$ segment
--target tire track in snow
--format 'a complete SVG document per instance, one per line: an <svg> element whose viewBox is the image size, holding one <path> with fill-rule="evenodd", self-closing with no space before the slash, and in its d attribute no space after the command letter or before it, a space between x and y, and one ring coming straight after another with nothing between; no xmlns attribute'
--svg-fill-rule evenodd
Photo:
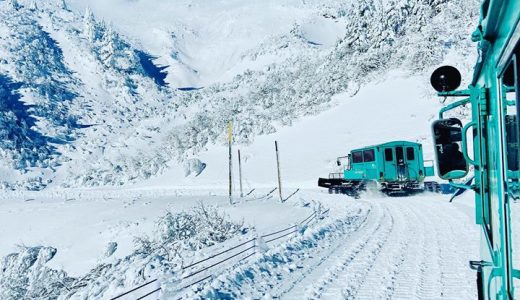
<svg viewBox="0 0 520 300"><path fill-rule="evenodd" d="M412 197L396 199L390 198L357 201L371 207L368 214L352 222L340 219L313 233L313 238L307 235L295 241L286 243L272 249L255 261L246 263L235 270L221 275L202 294L209 297L238 298L327 299L475 299L474 273L467 267L467 261L473 256L478 257L478 229L465 214L441 198Z"/></svg>
<svg viewBox="0 0 520 300"><path fill-rule="evenodd" d="M318 266L312 268L305 278L301 278L296 285L291 286L288 290L284 291L281 296L285 299L293 299L298 300L306 298L314 298L319 295L319 291L323 289L331 282L330 278L334 277L345 268L348 263L372 240L374 240L374 236L377 232L382 230L383 222L389 216L384 209L376 203L372 203L372 209L365 225L360 228L347 237L348 244L350 244L346 251L343 249L345 245L345 241L341 240L333 253L339 255L343 254L338 263L337 260L330 260L323 262ZM325 274L319 283L315 286L316 278L314 274Z"/></svg>
<svg viewBox="0 0 520 300"><path fill-rule="evenodd" d="M200 291L199 295L203 298L246 298L279 297L291 288L324 262L329 260L344 243L343 238L359 231L369 223L381 223L377 220L373 221L372 205L363 201L357 201L358 203L352 207L360 208L355 210L350 209L344 217L334 220L327 225L316 228L311 228L308 233L298 239L284 243L270 250L256 259L237 267L232 272L226 272Z"/></svg>
<svg viewBox="0 0 520 300"><path fill-rule="evenodd" d="M409 226L412 216L409 208L398 200L392 199L386 199L385 205L393 219L394 225L391 229L390 233L387 237L387 241L374 261L363 283L358 289L357 294L353 295L349 289L343 289L342 294L348 299L387 299L391 298L394 291L396 282L402 273L402 268L405 262L408 258L413 257L410 247L417 233L416 227ZM390 205L386 205L390 201L396 201Z"/></svg>
<svg viewBox="0 0 520 300"><path fill-rule="evenodd" d="M346 260L337 267L335 272L325 275L319 282L321 283L314 290L312 294L305 295L310 299L322 298L327 299L349 299L358 298L359 292L363 292L364 285L374 287L376 279L370 276L374 268L379 268L380 259L388 247L388 243L392 244L396 242L392 240L393 232L396 232L395 227L402 227L398 218L384 205L382 205L385 212L384 218L373 233L368 235L366 240L353 252L347 251ZM372 295L369 299L375 299Z"/></svg>
<svg viewBox="0 0 520 300"><path fill-rule="evenodd" d="M438 242L435 235L430 234L434 233L433 226L430 215L424 214L425 210L412 208L416 203L407 203L407 210L411 213L407 215L407 220L409 224L410 242L406 251L406 258L396 279L394 291L391 298L400 299L432 299L432 292L440 290L440 271L438 257Z"/></svg>
<svg viewBox="0 0 520 300"><path fill-rule="evenodd" d="M429 212L436 211L431 216L439 243L440 286L440 288L435 295L435 298L454 299L477 299L475 282L476 274L469 268L468 263L469 259L478 259L478 231L476 226L470 227L471 222L467 222L468 216L456 209L450 204L445 202L439 202L435 203L429 203ZM468 235L476 238L472 239L467 238Z"/></svg>
<svg viewBox="0 0 520 300"><path fill-rule="evenodd" d="M412 198L410 199L386 199L377 202L390 216L394 223L388 224L388 216L373 232L366 230L362 233L370 235L363 239L358 239L354 246L347 249L331 271L316 270L306 281L312 284L303 293L297 291L305 288L301 285L284 298L291 299L418 299L475 299L474 288L466 263L472 253L476 253L467 245L467 240L461 237L468 232L470 223L466 216L445 201L433 201L423 198ZM347 246L353 242L346 241ZM356 238L353 234L349 239Z"/></svg>

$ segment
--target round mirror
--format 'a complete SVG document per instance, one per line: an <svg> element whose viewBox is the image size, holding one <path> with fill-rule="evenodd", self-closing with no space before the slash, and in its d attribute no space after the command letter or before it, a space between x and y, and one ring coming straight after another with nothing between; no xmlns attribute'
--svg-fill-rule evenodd
<svg viewBox="0 0 520 300"><path fill-rule="evenodd" d="M461 75L459 71L455 67L449 66L442 66L435 70L432 74L430 80L431 84L436 91L441 92L449 92L455 90L460 86L461 80Z"/></svg>

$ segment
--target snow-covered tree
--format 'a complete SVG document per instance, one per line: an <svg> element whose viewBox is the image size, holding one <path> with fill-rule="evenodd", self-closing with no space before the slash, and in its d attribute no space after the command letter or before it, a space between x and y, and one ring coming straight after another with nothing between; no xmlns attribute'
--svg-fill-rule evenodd
<svg viewBox="0 0 520 300"><path fill-rule="evenodd" d="M109 25L104 32L101 40L99 44L98 53L99 57L102 62L106 67L110 67L114 66L113 62L116 55L116 51L118 50L118 46L117 37L111 25Z"/></svg>
<svg viewBox="0 0 520 300"><path fill-rule="evenodd" d="M88 8L87 6L83 19L83 32L85 37L92 43L98 39L98 34L97 25L92 11L89 6Z"/></svg>
<svg viewBox="0 0 520 300"><path fill-rule="evenodd" d="M36 120L31 114L28 106L21 101L21 96L18 91L22 84L13 83L9 78L4 75L0 74L0 104L0 142L0 148L4 150L2 159L6 162L11 163L14 169L23 169L36 166L38 162L43 162L49 159L51 153L52 147L46 147L46 137L33 130Z"/></svg>
<svg viewBox="0 0 520 300"><path fill-rule="evenodd" d="M32 0L29 5L28 8L33 11L37 11L38 10L38 6L36 0Z"/></svg>
<svg viewBox="0 0 520 300"><path fill-rule="evenodd" d="M7 0L7 2L8 6L14 9L19 10L17 9L21 8L21 6L17 0Z"/></svg>
<svg viewBox="0 0 520 300"><path fill-rule="evenodd" d="M58 0L59 7L64 10L69 10L68 7L67 2L66 4L66 0Z"/></svg>
<svg viewBox="0 0 520 300"><path fill-rule="evenodd" d="M12 253L3 258L0 264L0 298L5 299L57 299L62 292L66 291L73 281L73 279L67 276L65 272L54 270L46 266L46 263L52 259L57 251L54 247L21 247L18 253Z"/></svg>

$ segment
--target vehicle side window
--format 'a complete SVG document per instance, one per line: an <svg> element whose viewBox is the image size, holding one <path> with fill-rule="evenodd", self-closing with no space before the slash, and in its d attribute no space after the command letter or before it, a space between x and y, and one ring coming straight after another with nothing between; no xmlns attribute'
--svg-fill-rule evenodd
<svg viewBox="0 0 520 300"><path fill-rule="evenodd" d="M386 148L385 151L385 161L393 161L393 153L391 148Z"/></svg>
<svg viewBox="0 0 520 300"><path fill-rule="evenodd" d="M413 147L407 147L406 151L407 155L407 160L414 160L415 158L415 152Z"/></svg>
<svg viewBox="0 0 520 300"><path fill-rule="evenodd" d="M375 161L375 153L374 149L371 149L363 151L363 158L364 162L371 162Z"/></svg>
<svg viewBox="0 0 520 300"><path fill-rule="evenodd" d="M500 79L501 87L501 95L505 112L503 122L504 126L505 144L503 156L506 162L507 171L506 174L507 192L510 214L508 219L513 221L509 224L511 235L510 244L512 250L510 259L513 269L520 270L520 251L513 251L520 248L520 222L516 221L520 219L520 121L520 49L517 47L516 51ZM494 223L493 220L494 215L492 214L488 217L487 224L491 224L490 237L491 238L498 234L497 230L493 230ZM496 210L499 204L489 200L488 211ZM520 280L514 278L516 289L520 288Z"/></svg>
<svg viewBox="0 0 520 300"><path fill-rule="evenodd" d="M352 162L355 163L362 163L363 161L363 153L360 151L356 152L352 152Z"/></svg>

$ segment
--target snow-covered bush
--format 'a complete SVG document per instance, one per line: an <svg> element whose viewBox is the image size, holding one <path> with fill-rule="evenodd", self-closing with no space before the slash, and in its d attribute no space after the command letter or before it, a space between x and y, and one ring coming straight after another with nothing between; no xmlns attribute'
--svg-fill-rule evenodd
<svg viewBox="0 0 520 300"><path fill-rule="evenodd" d="M21 299L57 299L60 294L73 284L74 279L67 276L65 272L51 269L44 265L53 258L57 251L54 247L21 247L19 252L8 255L1 260L0 267L0 298L8 300Z"/></svg>
<svg viewBox="0 0 520 300"><path fill-rule="evenodd" d="M201 161L201 160L196 158L192 158L187 160L184 165L184 173L185 177L189 176L193 174L193 176L197 176L201 174L206 167L206 164Z"/></svg>
<svg viewBox="0 0 520 300"><path fill-rule="evenodd" d="M219 211L215 208L201 203L190 211L175 213L169 212L156 222L154 233L152 238L140 238L135 241L140 245L143 252L157 251L164 255L163 251L174 248L175 252L189 250L194 251L220 243L239 233L243 230L243 223L236 223L231 221L228 216Z"/></svg>
<svg viewBox="0 0 520 300"><path fill-rule="evenodd" d="M69 277L64 271L54 270L44 265L56 255L57 249L50 247L22 247L19 252L7 255L0 263L0 299L55 299L59 298L64 299L74 298L87 299L105 299L107 294L113 295L136 286L152 278L164 277L173 278L180 273L184 258L193 255L194 251L209 247L222 242L244 231L243 225L229 220L228 216L220 212L216 208L200 205L189 211L177 213L169 212L157 220L155 228L150 237L136 238L136 248L133 253L121 259L114 259L110 257L117 248L117 244L113 242L108 244L104 255L109 262L105 262L98 265L82 277L76 278Z"/></svg>
<svg viewBox="0 0 520 300"><path fill-rule="evenodd" d="M136 249L134 253L111 264L101 264L82 278L76 280L74 286L78 289L70 289L68 296L78 296L103 298L102 295L107 292L113 292L116 288L120 291L134 287L151 278L166 277L175 278L176 274L180 273L184 257L193 255L193 251L209 247L222 242L240 233L243 229L242 224L235 223L229 220L227 216L221 213L216 208L200 205L190 211L175 213L169 212L157 220L151 237L142 237L136 238Z"/></svg>

